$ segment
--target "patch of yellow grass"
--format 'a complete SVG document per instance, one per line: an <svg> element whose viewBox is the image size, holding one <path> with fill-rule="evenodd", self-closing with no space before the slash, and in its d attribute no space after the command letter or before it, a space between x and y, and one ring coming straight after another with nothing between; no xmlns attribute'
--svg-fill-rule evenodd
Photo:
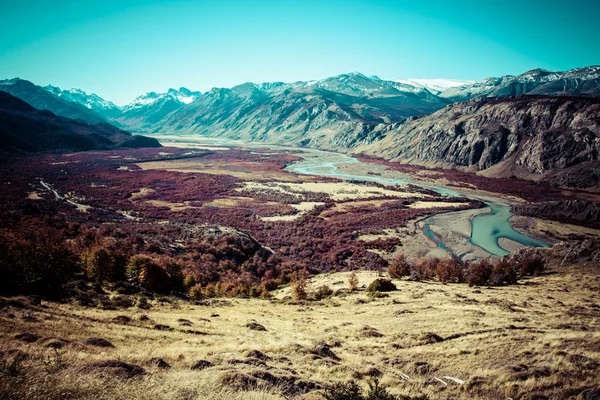
<svg viewBox="0 0 600 400"><path fill-rule="evenodd" d="M46 303L46 308L25 309L9 307L0 314L0 349L19 349L29 354L52 357L53 352L36 343L27 344L14 339L15 334L26 331L43 336L61 337L75 342L59 352L66 362L67 369L50 374L36 357L24 363L41 375L31 378L30 394L43 390L44 381L61 390L80 391L85 394L76 398L115 397L139 399L150 398L181 398L284 399L278 388L238 393L219 382L224 373L266 370L276 375L292 375L320 383L357 379L364 384L366 368L376 368L383 374L382 381L395 394L427 394L429 398L494 399L521 397L526 393L540 392L551 398L562 398L565 388L582 388L600 385L600 379L594 371L576 364L579 358L600 361L600 313L594 305L599 285L593 276L574 270L535 278L517 286L475 289L467 286L393 280L399 290L384 298L370 299L363 291L346 293L349 273L325 274L311 278L309 292L327 284L340 294L318 302L287 302L289 287L274 292L276 300L237 299L200 306L174 299L167 303L152 302L153 308L147 311L134 309L104 310L65 304ZM84 363L116 359L144 366L151 375L128 381L75 372ZM258 350L268 355L267 367L232 364L230 360L243 360L249 350ZM336 361L311 356L310 351L320 340L333 345L332 350L342 360ZM113 343L116 348L95 348L82 343L89 337L102 337ZM144 363L152 357L161 357L174 368L161 371ZM359 271L359 285L367 285L378 277L376 272ZM196 360L208 360L215 366L199 371L189 369ZM247 329L248 321L256 321L267 329L263 332ZM128 315L134 322L122 324L111 321L117 315ZM156 323L172 326L173 331L160 331L153 328ZM180 326L179 319L191 320L192 327ZM459 378L466 384L455 383L444 376ZM141 314L147 314L152 321L138 321ZM447 386L435 381L436 377L446 381ZM436 342L431 334L438 335L443 341ZM203 334L188 333L189 329Z"/></svg>
<svg viewBox="0 0 600 400"><path fill-rule="evenodd" d="M268 184L249 181L251 182L244 182L244 186L241 190L274 190L291 194L304 192L321 193L328 194L333 201L341 201L360 198L367 198L387 196L391 196L399 198L416 197L420 198L426 197L423 193L398 191L377 187L362 185L346 182L312 182L290 183L272 183Z"/></svg>

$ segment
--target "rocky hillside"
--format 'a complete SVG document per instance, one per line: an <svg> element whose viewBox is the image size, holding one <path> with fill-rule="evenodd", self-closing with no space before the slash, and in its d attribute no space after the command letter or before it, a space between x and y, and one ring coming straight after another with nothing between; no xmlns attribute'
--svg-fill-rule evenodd
<svg viewBox="0 0 600 400"><path fill-rule="evenodd" d="M530 203L518 205L513 207L513 212L519 215L538 217L579 225L600 229L600 202L577 200L570 200L568 201L559 201L539 203Z"/></svg>
<svg viewBox="0 0 600 400"><path fill-rule="evenodd" d="M40 151L55 150L81 150L110 149L126 147L161 147L156 139L131 134L116 128L108 123L91 124L83 121L77 121L67 118L58 116L47 110L38 110L30 105L6 92L0 91L0 156Z"/></svg>
<svg viewBox="0 0 600 400"><path fill-rule="evenodd" d="M392 125L378 125L369 134L370 144L354 143L353 153L362 152L395 161L426 166L461 167L495 177L518 177L549 182L555 184L589 189L600 188L600 99L580 98L523 96L518 98L480 99L454 104L425 117ZM339 143L348 143L348 136L338 138Z"/></svg>

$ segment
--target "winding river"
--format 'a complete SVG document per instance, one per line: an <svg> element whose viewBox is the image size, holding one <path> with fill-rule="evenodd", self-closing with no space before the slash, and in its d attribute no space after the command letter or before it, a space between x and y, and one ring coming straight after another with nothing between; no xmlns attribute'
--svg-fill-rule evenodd
<svg viewBox="0 0 600 400"><path fill-rule="evenodd" d="M433 190L444 196L463 196L477 199L484 202L489 211L474 217L471 221L471 236L469 240L472 244L480 247L489 253L500 257L510 253L499 245L499 238L506 238L527 246L535 246L546 247L548 244L524 235L512 228L509 220L512 215L510 211L510 206L499 201L493 201L488 198L481 198L474 196L466 196L456 191L446 188L422 184L415 182L407 175L402 179L391 179L378 176L349 173L342 171L337 167L346 164L352 164L361 163L357 159L344 154L327 152L309 149L301 149L304 153L299 155L303 157L302 161L289 165L286 169L296 173L332 177L348 180L369 181L390 185L395 184L401 185L410 184ZM428 229L428 224L432 224L430 220L426 220L424 230L427 235L438 243L439 247L446 249L445 245Z"/></svg>
<svg viewBox="0 0 600 400"><path fill-rule="evenodd" d="M252 144L223 140L212 140L196 136L181 136L157 135L156 137L168 146L169 142L192 143L197 144L202 143L212 146L240 146L289 151L297 151L297 155L303 160L289 165L285 169L298 174L313 175L350 180L375 182L387 185L403 185L410 184L436 191L443 196L454 196L467 197L483 201L489 211L475 216L471 221L471 236L468 241L489 253L500 257L510 253L499 245L499 239L506 238L526 246L548 247L547 243L534 239L516 231L510 224L511 213L509 204L504 203L501 199L488 197L469 196L448 188L423 184L413 180L409 175L405 175L400 178L386 178L381 176L343 172L339 167L350 164L360 164L361 162L355 158L345 154L305 148L264 144ZM440 248L446 249L445 244L430 231L428 225L433 223L430 219L426 219L424 229L425 233L438 244Z"/></svg>

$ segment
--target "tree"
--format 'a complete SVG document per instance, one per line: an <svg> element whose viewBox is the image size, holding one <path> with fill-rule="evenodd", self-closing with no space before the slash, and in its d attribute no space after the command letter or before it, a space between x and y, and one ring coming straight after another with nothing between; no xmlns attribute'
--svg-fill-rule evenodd
<svg viewBox="0 0 600 400"><path fill-rule="evenodd" d="M303 270L294 272L292 275L291 286L292 298L295 300L303 300L307 299L308 293L308 273L305 269Z"/></svg>
<svg viewBox="0 0 600 400"><path fill-rule="evenodd" d="M403 251L394 257L388 269L388 272L391 278L399 278L411 275L410 274L411 268L411 264L406 258Z"/></svg>
<svg viewBox="0 0 600 400"><path fill-rule="evenodd" d="M348 282L348 287L350 292L358 290L359 285L359 281L357 275L355 271L352 271L352 272L349 277Z"/></svg>

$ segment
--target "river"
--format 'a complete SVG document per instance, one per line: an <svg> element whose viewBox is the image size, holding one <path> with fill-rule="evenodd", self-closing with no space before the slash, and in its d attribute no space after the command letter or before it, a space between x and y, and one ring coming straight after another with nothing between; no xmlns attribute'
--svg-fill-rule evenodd
<svg viewBox="0 0 600 400"><path fill-rule="evenodd" d="M410 184L436 191L443 196L453 196L466 197L483 201L489 211L475 216L471 221L471 235L469 240L472 244L481 248L490 254L501 257L510 253L499 245L499 239L506 238L526 246L549 247L547 243L535 239L518 232L511 226L510 219L512 215L510 211L510 205L501 199L496 197L467 195L452 189L424 184L414 179L409 175L404 175L394 178L388 178L380 176L346 172L339 168L350 164L361 164L359 160L346 154L303 148L264 144L254 144L218 139L209 139L198 136L185 136L153 135L167 146L172 142L210 145L215 146L240 146L289 151L295 151L302 160L286 166L286 170L299 174L313 175L359 181L375 182L387 185L403 185ZM432 220L426 219L424 227L424 232L442 248L446 249L445 244L429 230L429 225L433 224Z"/></svg>

